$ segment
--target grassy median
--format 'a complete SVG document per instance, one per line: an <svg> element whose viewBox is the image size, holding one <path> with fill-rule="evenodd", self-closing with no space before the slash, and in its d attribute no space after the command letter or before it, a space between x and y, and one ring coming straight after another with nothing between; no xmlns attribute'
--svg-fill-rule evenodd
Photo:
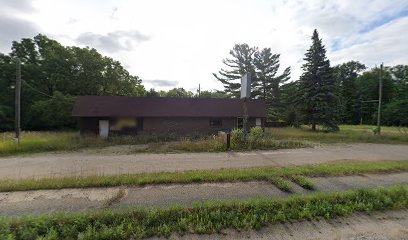
<svg viewBox="0 0 408 240"><path fill-rule="evenodd" d="M309 189L313 189L313 183L306 177L354 175L369 173L382 173L401 172L408 171L408 161L378 161L376 162L347 162L332 164L322 164L301 166L283 167L268 167L258 168L236 169L202 170L179 172L169 172L151 173L131 174L107 176L74 177L13 180L0 180L0 192L46 189L76 188L93 187L128 186L137 185L178 183L219 182L258 181L269 181L275 184L279 188L285 191L291 191L289 181L296 183L305 188Z"/></svg>
<svg viewBox="0 0 408 240"><path fill-rule="evenodd" d="M270 199L263 199L244 201L213 202L191 207L175 207L166 209L144 208L71 214L59 214L13 218L0 218L0 239L137 239L155 236L169 236L173 233L181 234L190 233L204 234L219 233L225 229L230 228L241 230L258 229L269 224L294 220L316 219L320 217L329 218L346 215L356 212L368 212L376 210L399 209L408 207L408 187L398 186L385 188L369 189L326 194L316 194L308 196L297 196L282 200Z"/></svg>

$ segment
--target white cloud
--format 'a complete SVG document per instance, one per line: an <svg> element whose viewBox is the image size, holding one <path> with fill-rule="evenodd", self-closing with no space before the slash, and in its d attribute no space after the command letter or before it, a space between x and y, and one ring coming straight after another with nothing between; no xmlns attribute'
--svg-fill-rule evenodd
<svg viewBox="0 0 408 240"><path fill-rule="evenodd" d="M95 33L87 32L80 34L75 40L80 43L89 46L102 50L109 52L124 51L130 51L134 49L139 43L149 40L149 37L135 30L129 31L121 31L109 32L104 35Z"/></svg>
<svg viewBox="0 0 408 240"><path fill-rule="evenodd" d="M28 15L34 12L35 10L30 2L26 0L18 1L9 0L5 0L1 2L0 15L0 51L10 51L11 47L11 41L26 37L30 37L37 32L38 28L35 23L27 20L20 15Z"/></svg>
<svg viewBox="0 0 408 240"><path fill-rule="evenodd" d="M77 44L91 45L103 53L121 61L132 73L144 79L171 79L176 86L188 89L196 88L200 82L203 90L223 87L211 75L222 67L222 59L228 56L229 51L235 43L245 43L261 47L270 47L276 53L280 53L282 70L288 66L292 66L292 79L296 79L302 73L300 68L304 54L311 43L310 37L314 28L318 29L333 64L349 60L358 60L370 66L378 64L383 60L385 64L408 63L407 39L408 19L403 16L408 14L408 2L404 0L387 1L383 0L339 0L335 1L315 0L282 0L278 1L262 0L215 0L199 1L179 0L121 1L108 0L104 1L60 0L36 0L32 3L25 0L27 11L17 11L18 7L10 6L7 12L14 17L29 21L25 26L41 26L38 30L68 45ZM146 88L154 87L164 89L169 87L153 80L145 80ZM20 31L31 32L20 26Z"/></svg>
<svg viewBox="0 0 408 240"><path fill-rule="evenodd" d="M154 86L154 87L165 88L173 88L178 85L178 83L177 81L169 80L144 80L144 83L148 83Z"/></svg>

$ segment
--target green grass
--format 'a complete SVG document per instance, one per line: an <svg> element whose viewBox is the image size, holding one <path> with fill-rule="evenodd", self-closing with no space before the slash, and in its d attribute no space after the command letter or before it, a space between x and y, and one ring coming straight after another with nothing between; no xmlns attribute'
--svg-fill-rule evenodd
<svg viewBox="0 0 408 240"><path fill-rule="evenodd" d="M69 131L62 131L60 132L23 132L22 134L20 146L16 144L13 133L9 132L5 133L0 133L0 157L1 157L19 154L33 153L55 151L72 151L84 148L97 148L115 145L132 144L138 144L156 140L154 139L149 139L141 136L129 137L113 137L105 139L94 136L81 136L79 132Z"/></svg>
<svg viewBox="0 0 408 240"><path fill-rule="evenodd" d="M369 173L380 173L401 172L408 171L408 161L380 161L376 162L350 162L331 164L324 164L301 166L234 169L204 170L199 170L180 172L147 173L107 176L71 177L35 179L9 180L0 180L0 192L46 189L79 188L88 187L101 187L143 185L150 184L186 183L201 182L227 182L250 181L270 181L283 190L290 191L292 187L285 186L285 183L276 179L282 178L287 180L291 180L303 187L307 188L312 183L307 183L306 179L299 179L299 176L309 177L326 176L334 176L353 175Z"/></svg>
<svg viewBox="0 0 408 240"><path fill-rule="evenodd" d="M226 150L226 139L221 136L212 136L197 138L178 138L172 135L165 136L147 135L112 137L105 139L94 136L80 136L79 132L75 131L62 131L60 132L22 132L22 138L21 145L17 146L13 138L13 133L9 132L4 133L0 133L0 157L22 154L55 151L73 151L85 148L98 148L116 145L128 145L147 144L147 147L132 151L135 153L140 152L156 153L165 152L217 152ZM408 144L408 128L387 127L383 127L381 136L374 135L371 129L375 127L366 125L360 126L342 125L339 132L329 133L321 131L312 132L309 127L305 126L301 129L291 128L268 128L264 136L257 138L248 137L248 142L236 144L232 143L232 150L242 151L255 149L266 150L307 147L313 146L310 142L329 143L347 142L352 143L356 142L375 143Z"/></svg>
<svg viewBox="0 0 408 240"><path fill-rule="evenodd" d="M310 190L314 190L315 187L314 186L313 182L309 179L303 176L299 175L293 175L295 176L291 176L291 180L303 188Z"/></svg>
<svg viewBox="0 0 408 240"><path fill-rule="evenodd" d="M351 214L357 212L369 212L378 210L401 209L406 209L408 205L408 186L394 186L386 188L365 189L335 193L316 194L307 196L297 196L280 200L268 198L243 201L227 201L209 202L205 204L191 207L174 207L165 209L149 208L134 208L123 210L108 210L85 213L58 214L9 218L3 217L0 221L0 239L133 239L137 239L158 236L168 237L173 233L181 235L188 233L205 234L220 233L225 229L247 230L258 229L274 223L298 220L309 220L323 217L328 219Z"/></svg>
<svg viewBox="0 0 408 240"><path fill-rule="evenodd" d="M269 177L268 180L278 188L283 191L286 192L292 192L293 190L293 189L292 185L288 181L281 177Z"/></svg>
<svg viewBox="0 0 408 240"><path fill-rule="evenodd" d="M129 145L148 144L140 149L132 151L132 153L137 153L141 152L152 153L181 152L213 152L226 151L226 140L221 136L208 136L195 139L187 138L178 138L174 136L137 135L135 136L114 136L106 139L95 136L82 136L77 132L23 132L20 146L18 146L13 138L13 133L9 132L5 133L1 133L0 144L0 157L22 154L56 151L73 151L85 148L99 148L117 145ZM260 139L255 142L231 149L236 150L271 149L279 149L305 147L312 146L302 141L290 140L278 140L269 136Z"/></svg>
<svg viewBox="0 0 408 240"><path fill-rule="evenodd" d="M341 125L339 132L311 131L309 126L302 126L302 128L294 128L290 127L280 128L270 128L266 129L266 132L278 140L290 140L305 141L325 143L355 143L359 142L364 143L375 143L398 144L408 144L408 132L407 128L387 127L383 127L380 136L374 135L372 129L376 127L365 125L361 126Z"/></svg>

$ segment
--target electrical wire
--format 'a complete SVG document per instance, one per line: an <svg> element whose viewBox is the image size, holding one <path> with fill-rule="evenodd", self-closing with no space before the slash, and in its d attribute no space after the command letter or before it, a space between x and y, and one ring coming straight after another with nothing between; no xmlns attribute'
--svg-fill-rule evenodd
<svg viewBox="0 0 408 240"><path fill-rule="evenodd" d="M24 80L21 81L24 83L33 90L39 93L48 97L52 98L53 97L41 91L36 89L29 84Z"/></svg>

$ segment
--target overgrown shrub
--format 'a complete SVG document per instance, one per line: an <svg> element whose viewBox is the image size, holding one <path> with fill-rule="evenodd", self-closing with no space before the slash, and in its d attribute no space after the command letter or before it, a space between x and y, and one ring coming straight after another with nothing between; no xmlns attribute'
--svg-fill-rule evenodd
<svg viewBox="0 0 408 240"><path fill-rule="evenodd" d="M262 128L260 127L255 127L250 129L250 135L249 133L250 137L251 137L255 139L258 139L264 136L264 132Z"/></svg>
<svg viewBox="0 0 408 240"><path fill-rule="evenodd" d="M245 149L247 145L247 142L245 138L245 134L243 130L244 129L233 129L231 133L231 148L234 149Z"/></svg>

